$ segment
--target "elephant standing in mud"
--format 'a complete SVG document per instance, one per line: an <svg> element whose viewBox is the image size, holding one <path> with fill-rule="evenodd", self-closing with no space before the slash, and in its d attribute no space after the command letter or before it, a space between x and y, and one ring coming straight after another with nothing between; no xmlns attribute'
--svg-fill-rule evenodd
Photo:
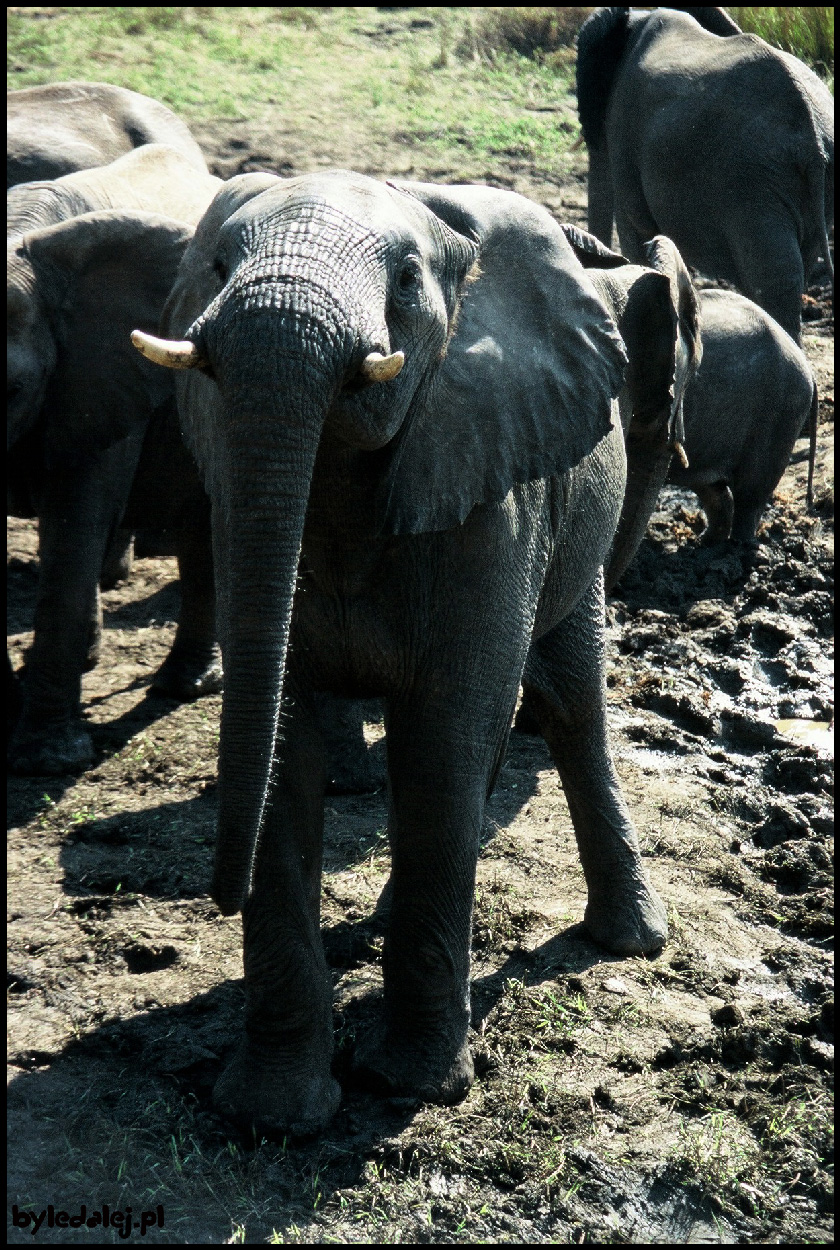
<svg viewBox="0 0 840 1250"><path fill-rule="evenodd" d="M7 93L7 188L23 182L58 178L77 170L84 170L106 165L134 149L147 144L165 144L179 152L201 173L207 170L202 152L186 126L170 109L153 99L112 84L79 81L31 87Z"/></svg>
<svg viewBox="0 0 840 1250"><path fill-rule="evenodd" d="M577 89L580 120L589 155L588 225L591 232L609 245L614 215L622 251L632 261L643 263L643 243L659 232L673 239L687 263L713 278L726 280L766 310L799 343L801 295L820 262L831 272L828 236L833 222L833 97L818 77L797 58L775 49L756 36L742 34L726 14L716 9L633 11L626 8L597 9L584 23L578 36Z"/></svg>
<svg viewBox="0 0 840 1250"><path fill-rule="evenodd" d="M640 545L660 490L666 481L675 451L680 461L686 460L683 403L693 384L703 353L699 299L683 259L671 240L659 235L643 245L644 265L635 265L602 244L596 237L569 224L561 229L620 330L628 355L628 365L619 401L626 446L627 482L615 536L604 569L605 591L611 590L629 565ZM665 286L670 289L670 300L656 295L657 288L664 293ZM664 410L667 401L670 411L666 421Z"/></svg>
<svg viewBox="0 0 840 1250"><path fill-rule="evenodd" d="M470 934L476 864L485 805L503 755L521 678L563 779L587 882L586 928L595 941L622 955L656 951L666 940L666 914L646 875L607 744L605 712L603 570L623 503L627 461L618 402L627 362L622 338L560 228L546 211L516 194L486 187L385 183L339 170L287 180L252 174L232 179L216 197L187 251L164 318L169 340L134 335L139 350L178 370L180 416L211 497L225 684L219 758L219 828L212 894L225 915L243 911L246 1002L245 1037L214 1091L218 1108L242 1124L273 1132L310 1132L323 1128L338 1106L340 1090L332 1075L332 990L319 930L324 754L312 702L317 691L384 698L390 792L391 900L384 954L384 1019L355 1052L356 1074L375 1088L447 1103L461 1098L474 1077L468 1043ZM661 275L647 288L652 336L668 327L658 357L660 390L640 414L667 434L688 372L678 357L673 285Z"/></svg>
<svg viewBox="0 0 840 1250"><path fill-rule="evenodd" d="M27 658L21 712L9 746L9 765L16 773L63 774L91 761L93 745L79 715L81 673L97 661L100 624L98 588L106 558L121 525L179 528L182 611L176 641L154 684L175 697L188 698L219 687L221 678L215 643L214 599L208 501L177 427L172 379L136 356L128 336L139 323L154 331L195 223L222 183L167 147L145 146L107 167L73 174L54 182L22 184L10 192L11 237L7 245L7 508L13 515L38 516L40 563L33 646Z"/></svg>
<svg viewBox="0 0 840 1250"><path fill-rule="evenodd" d="M703 332L703 360L697 375L687 388L684 404L684 435L688 466L673 460L668 479L673 485L697 492L709 523L704 537L710 541L731 538L742 541L753 540L763 511L789 463L792 448L807 422L811 438L807 498L811 504L816 446L818 394L811 367L800 348L770 316L750 300L733 292L711 290L700 293Z"/></svg>

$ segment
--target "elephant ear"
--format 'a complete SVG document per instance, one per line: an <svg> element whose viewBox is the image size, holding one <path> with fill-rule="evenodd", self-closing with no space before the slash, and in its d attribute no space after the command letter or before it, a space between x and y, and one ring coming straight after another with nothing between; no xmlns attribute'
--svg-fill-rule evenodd
<svg viewBox="0 0 840 1250"><path fill-rule="evenodd" d="M188 225L156 214L110 210L86 214L26 235L23 246L32 264L39 293L49 312L57 349L57 363L48 391L47 451L51 458L86 455L106 447L142 427L154 409L172 394L171 382L137 356L128 337L136 326L157 334L161 311L192 230Z"/></svg>
<svg viewBox="0 0 840 1250"><path fill-rule="evenodd" d="M689 272L676 245L667 236L657 235L643 246L646 259L651 268L668 278L672 302L677 314L677 330L675 344L672 389L677 408L671 426L672 442L683 440L682 414L682 401L686 387L702 361L702 345L700 304Z"/></svg>
<svg viewBox="0 0 840 1250"><path fill-rule="evenodd" d="M695 373L701 356L699 307L691 279L675 245L662 235L644 245L649 267L632 265L592 273L597 287L615 314L630 358L621 403L627 451L627 478L625 496L611 552L605 565L605 589L612 589L632 560L642 540L660 490L666 480L673 449L682 455L683 429L682 409L684 390Z"/></svg>
<svg viewBox="0 0 840 1250"><path fill-rule="evenodd" d="M476 504L503 500L514 485L559 474L578 464L613 427L613 401L621 386L626 358L619 332L558 226L544 209L513 193L485 187L442 187L401 182L397 187L421 200L448 228L478 244L478 260L463 291L463 301L445 357L420 392L402 429L393 441L380 497L385 533L416 533L448 529L462 522Z"/></svg>
<svg viewBox="0 0 840 1250"><path fill-rule="evenodd" d="M608 247L594 235L572 224L563 224L561 228L576 257L585 268L609 269L619 267L630 263L624 256Z"/></svg>

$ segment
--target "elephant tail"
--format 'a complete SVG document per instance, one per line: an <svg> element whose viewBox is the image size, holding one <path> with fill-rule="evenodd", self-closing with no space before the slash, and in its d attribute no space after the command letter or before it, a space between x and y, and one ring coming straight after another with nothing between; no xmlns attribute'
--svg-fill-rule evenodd
<svg viewBox="0 0 840 1250"><path fill-rule="evenodd" d="M590 149L600 147L603 143L607 104L617 69L626 47L629 34L630 9L623 7L610 7L597 10L584 23L579 31L577 45L576 84L579 114L584 140Z"/></svg>
<svg viewBox="0 0 840 1250"><path fill-rule="evenodd" d="M817 446L818 402L818 387L815 379L814 383L809 418L809 433L810 437L807 487L806 494L806 504L809 509L813 507L813 486Z"/></svg>

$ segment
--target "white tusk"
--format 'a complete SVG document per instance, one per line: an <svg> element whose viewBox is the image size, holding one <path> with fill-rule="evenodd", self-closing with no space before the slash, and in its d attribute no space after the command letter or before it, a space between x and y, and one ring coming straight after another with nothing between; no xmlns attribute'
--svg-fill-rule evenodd
<svg viewBox="0 0 840 1250"><path fill-rule="evenodd" d="M202 362L201 355L197 346L192 341L172 341L158 338L135 329L131 334L131 342L142 355L155 363L174 369L188 369L198 367Z"/></svg>
<svg viewBox="0 0 840 1250"><path fill-rule="evenodd" d="M689 469L689 460L687 455L683 446L678 440L673 443L673 448L676 453L684 469Z"/></svg>
<svg viewBox="0 0 840 1250"><path fill-rule="evenodd" d="M398 351L385 357L376 352L368 354L361 366L361 373L363 377L372 382L385 382L393 379L400 373L406 357L402 351Z"/></svg>

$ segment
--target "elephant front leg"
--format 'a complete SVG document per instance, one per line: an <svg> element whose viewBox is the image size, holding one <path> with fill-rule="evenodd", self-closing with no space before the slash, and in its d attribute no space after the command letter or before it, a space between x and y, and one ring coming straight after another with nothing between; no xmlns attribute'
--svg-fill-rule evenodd
<svg viewBox="0 0 840 1250"><path fill-rule="evenodd" d="M525 668L523 685L528 702L554 757L566 794L588 890L584 924L595 941L618 955L640 955L660 950L668 937L665 909L650 882L640 856L638 841L618 780L607 739L604 664L604 600L601 574L574 611L549 633L533 643Z"/></svg>
<svg viewBox="0 0 840 1250"><path fill-rule="evenodd" d="M39 519L39 578L33 644L26 661L22 715L9 745L8 758L12 772L35 775L58 775L83 769L94 757L92 741L80 718L81 673L97 662L100 622L98 586L106 550L124 512L141 445L141 435L131 435L81 466L71 465L44 473L36 502Z"/></svg>
<svg viewBox="0 0 840 1250"><path fill-rule="evenodd" d="M506 735L516 691L515 683L484 740L473 737L476 723L467 715L458 732L446 732L452 709L444 711L418 698L413 707L390 708L386 720L391 802L389 833L392 850L392 871L389 886L388 925L383 955L384 1020L358 1047L354 1066L363 1082L380 1091L444 1103L459 1101L472 1084L474 1073L467 1037L470 1019L470 937L477 856L489 777Z"/></svg>
<svg viewBox="0 0 840 1250"><path fill-rule="evenodd" d="M181 701L190 701L222 689L223 681L221 655L216 640L215 596L209 501L203 496L190 510L178 533L178 559L181 589L181 608L176 636L168 656L154 677L152 688Z"/></svg>
<svg viewBox="0 0 840 1250"><path fill-rule="evenodd" d="M42 517L39 525L40 565L33 643L26 661L21 715L9 745L8 760L11 771L26 775L59 775L85 768L94 758L92 739L80 720L81 676L98 661L101 614L97 582L108 535L107 527L77 528L62 518Z"/></svg>
<svg viewBox="0 0 840 1250"><path fill-rule="evenodd" d="M319 929L324 773L323 748L311 710L298 699L284 698L276 777L265 812L254 871L252 891L243 912L244 960L246 999L245 1034L232 1060L216 1084L213 1098L219 1111L250 1132L301 1135L319 1132L337 1110L341 1091L330 1070L333 1049L332 988Z"/></svg>

